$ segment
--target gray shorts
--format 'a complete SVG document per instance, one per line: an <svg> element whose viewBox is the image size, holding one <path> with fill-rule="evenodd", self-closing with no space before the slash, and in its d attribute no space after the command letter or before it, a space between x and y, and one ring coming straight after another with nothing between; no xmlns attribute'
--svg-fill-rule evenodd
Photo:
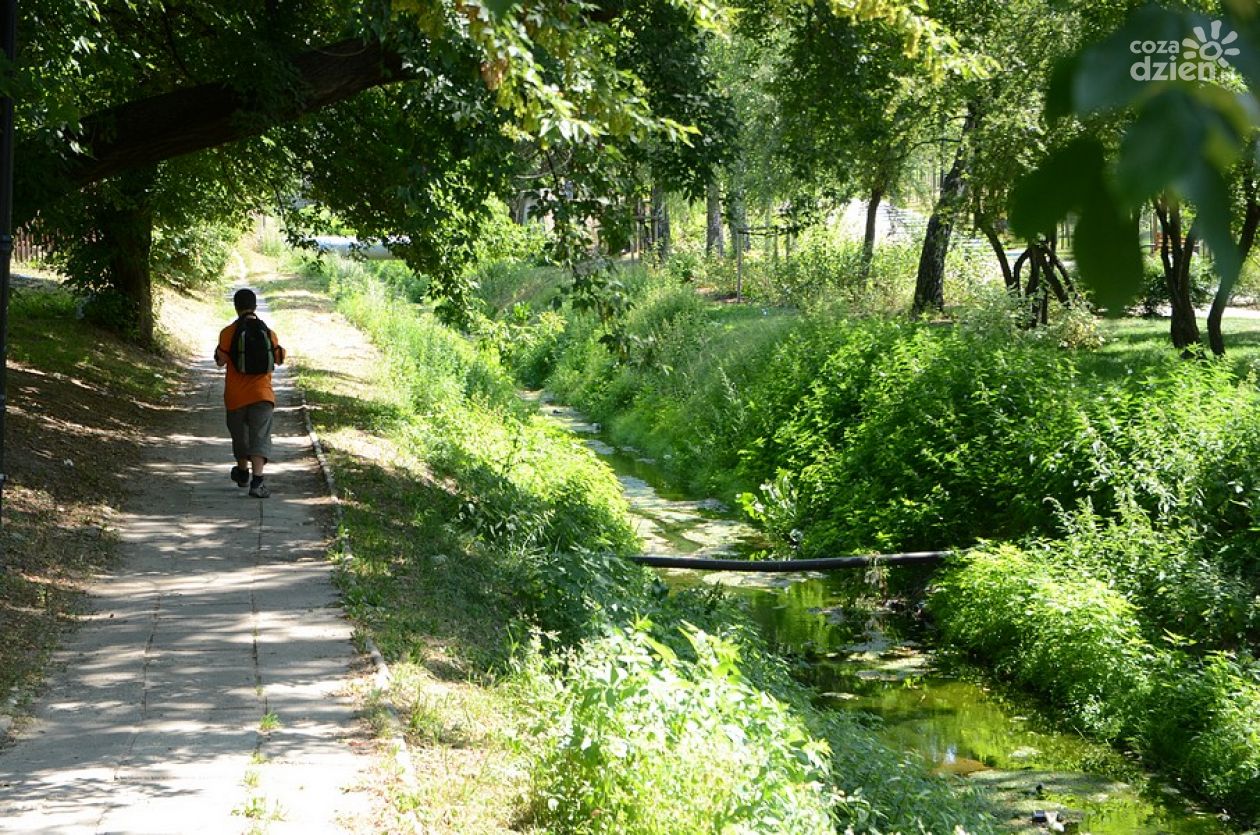
<svg viewBox="0 0 1260 835"><path fill-rule="evenodd" d="M266 401L261 401L226 413L226 422L232 437L233 455L237 460L253 456L259 456L269 460L272 451L271 428L274 404Z"/></svg>

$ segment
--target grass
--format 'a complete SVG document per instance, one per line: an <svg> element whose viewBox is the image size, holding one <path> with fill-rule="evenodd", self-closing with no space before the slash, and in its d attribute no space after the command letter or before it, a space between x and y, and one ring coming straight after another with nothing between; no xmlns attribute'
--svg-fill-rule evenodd
<svg viewBox="0 0 1260 835"><path fill-rule="evenodd" d="M436 475L417 451L407 420L409 409L380 351L332 309L325 279L295 274L273 275L271 260L253 259L251 277L263 287L294 362L345 502L344 531L350 534L355 560L340 566L338 582L358 630L371 634L391 664L392 680L387 698L401 715L418 781L418 794L396 786L389 792L399 815L414 812L424 826L441 832L499 832L512 828L523 807L525 787L523 764L513 733L520 710L519 702L494 684L494 669L502 670L512 641L504 615L517 607L496 568L451 521L458 518L460 503L457 484Z"/></svg>
<svg viewBox="0 0 1260 835"><path fill-rule="evenodd" d="M702 592L662 596L650 573L616 557L632 548L618 484L579 443L536 418L517 398L494 352L458 337L350 267L334 266L331 284L342 311L371 335L374 346L364 344L318 304L321 279L283 277L266 288L283 333L319 335L309 349L293 351L347 501L344 523L356 557L340 573L345 597L360 629L373 635L396 671L389 698L402 715L417 762L419 793L397 798L429 827L474 832L506 828L601 832L704 831L717 819L737 829L764 830L776 816L815 831L847 822L859 829L923 826L949 830L960 820L986 832L989 824L973 803L873 742L868 732L838 715L818 713L734 605ZM618 726L599 757L582 740L610 729ZM917 793L911 804L891 793L910 783ZM866 769L859 782L849 768L860 760Z"/></svg>
<svg viewBox="0 0 1260 835"><path fill-rule="evenodd" d="M1160 319L1123 319L1100 321L1100 331L1105 341L1100 349L1081 356L1081 366L1084 371L1101 379L1116 379L1155 365L1173 351L1168 334L1168 321ZM1226 358L1238 376L1243 377L1252 372L1260 372L1260 316L1254 317L1229 317L1223 320L1223 328L1226 344ZM1206 339L1206 325L1201 319L1200 324Z"/></svg>
<svg viewBox="0 0 1260 835"><path fill-rule="evenodd" d="M162 405L180 376L168 357L142 352L109 333L76 319L74 298L53 278L17 279L10 310L6 467L9 481L5 484L0 607L0 705L9 697L22 701L39 677L54 646L82 610L84 581L93 573L111 565L116 553L114 527L117 513L129 494L126 473L139 452L138 440L147 429L162 422ZM180 300L170 299L171 311L178 312ZM168 337L168 350L179 350Z"/></svg>
<svg viewBox="0 0 1260 835"><path fill-rule="evenodd" d="M979 293L954 322L915 323L897 317L855 316L843 305L809 307L801 313L709 302L668 274L626 275L629 311L610 324L572 307L529 321L517 309L481 331L525 381L549 388L605 426L619 441L658 459L696 493L740 499L755 521L807 555L947 548L1013 542L996 571L977 561L937 594L947 642L968 650L1046 701L1062 719L1089 733L1126 745L1242 817L1254 820L1255 760L1242 740L1253 738L1256 683L1253 649L1260 638L1260 553L1254 534L1260 522L1260 402L1260 319L1227 319L1229 353L1224 361L1186 362L1171 348L1163 320L1097 322L1079 314L1062 316L1050 329L1030 332L1015 326L1010 299ZM1187 707L1172 721L1160 721L1161 705L1178 701ZM606 332L628 349L619 359L604 346Z"/></svg>

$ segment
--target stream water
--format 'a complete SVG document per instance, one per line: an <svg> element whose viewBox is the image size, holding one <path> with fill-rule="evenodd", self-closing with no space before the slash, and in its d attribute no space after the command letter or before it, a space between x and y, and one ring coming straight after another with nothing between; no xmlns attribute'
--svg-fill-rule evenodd
<svg viewBox="0 0 1260 835"><path fill-rule="evenodd" d="M878 731L889 745L923 758L933 771L967 781L988 795L1014 831L1062 831L1056 819L1070 831L1100 835L1203 835L1234 832L1224 821L1187 803L1173 786L1147 775L1114 750L1054 727L1018 698L994 694L981 679L919 644L924 631L915 618L918 601L904 590L921 589L928 569L886 569L885 571L781 574L662 570L662 576L673 587L718 584L744 600L772 643L807 661L802 674L824 706L869 713L879 718ZM618 475L647 553L704 556L748 555L769 546L762 536L718 501L689 498L668 480L659 464L632 449L619 448L596 426L572 409L531 394L547 417L578 435Z"/></svg>

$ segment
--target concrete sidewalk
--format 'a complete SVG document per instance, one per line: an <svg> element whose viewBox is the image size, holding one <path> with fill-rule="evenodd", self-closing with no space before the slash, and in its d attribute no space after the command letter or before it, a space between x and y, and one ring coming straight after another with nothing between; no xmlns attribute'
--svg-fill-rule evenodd
<svg viewBox="0 0 1260 835"><path fill-rule="evenodd" d="M299 399L283 369L278 369L274 459L268 471L269 500L251 499L229 479L231 452L224 425L221 371L206 359L198 363L169 435L149 439L146 459L135 468L140 491L122 525L123 561L115 574L100 579L91 590L95 611L60 655L47 689L15 744L0 752L0 832L62 833L329 832L351 829L370 815L371 744L345 692L361 660L350 642L351 629L337 606L324 553L327 498L300 413Z"/></svg>

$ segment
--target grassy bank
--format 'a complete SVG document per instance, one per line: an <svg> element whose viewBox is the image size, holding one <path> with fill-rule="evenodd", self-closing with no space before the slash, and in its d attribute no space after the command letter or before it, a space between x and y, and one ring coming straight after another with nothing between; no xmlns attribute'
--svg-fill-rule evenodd
<svg viewBox="0 0 1260 835"><path fill-rule="evenodd" d="M161 406L180 377L170 357L142 351L77 318L74 298L53 278L17 278L9 314L8 409L6 414L4 516L0 539L3 556L0 592L0 707L12 698L20 709L66 630L72 628L87 605L82 589L92 574L109 566L116 555L115 516L127 499L142 436L162 422ZM177 296L167 298L168 322L179 318L182 302ZM179 349L169 338L165 349L168 354Z"/></svg>
<svg viewBox="0 0 1260 835"><path fill-rule="evenodd" d="M620 277L630 302L628 313L610 323L570 307L533 317L520 305L483 328L523 380L549 388L661 463L700 493L741 499L755 520L806 555L977 546L980 551L948 572L931 600L946 639L1042 697L1066 723L1139 751L1151 763L1183 778L1208 800L1252 820L1257 816L1256 697L1260 676L1252 653L1260 634L1260 472L1260 405L1254 378L1256 335L1244 320L1232 322L1237 350L1223 361L1186 362L1167 347L1163 322L1097 323L1071 315L1044 332L1018 329L1002 299L979 299L951 324L915 323L893 317L858 315L845 305L816 305L793 311L715 303L668 275L626 270ZM611 332L626 349L621 356L605 347ZM1016 543L992 550L989 541Z"/></svg>
<svg viewBox="0 0 1260 835"><path fill-rule="evenodd" d="M350 375L335 356L355 364L354 352L330 343L331 326L319 331L319 359L303 360L301 380L316 408L316 427L329 442L338 479L349 499L345 521L357 558L341 572L345 596L359 627L373 635L401 674L393 700L405 706L410 739L424 762L465 759L432 780L421 774L421 797L399 797L433 827L465 832L517 828L564 832L854 831L989 831L992 827L976 803L875 742L871 734L846 716L816 711L738 608L722 597L702 592L667 595L652 574L621 558L634 547L616 480L579 442L552 428L520 401L495 348L459 337L359 267L331 262L324 278L285 279L266 290L288 333L303 316L324 316L317 294L327 285L343 314L370 336L374 347Z"/></svg>
<svg viewBox="0 0 1260 835"><path fill-rule="evenodd" d="M1247 652L1196 652L1188 639L1168 633L1161 642L1147 639L1136 605L1098 574L1082 573L1074 565L1056 559L1056 549L1028 552L1010 546L976 551L943 573L931 601L945 640L990 664L996 671L1043 697L1065 721L1094 736L1115 741L1143 755L1148 762L1183 779L1195 792L1245 822L1260 820L1260 667Z"/></svg>
<svg viewBox="0 0 1260 835"><path fill-rule="evenodd" d="M609 329L591 314L568 310L515 327L510 316L497 325L512 367L527 383L544 384L609 428L616 437L658 458L697 491L731 498L781 478L777 488L758 497L771 528L802 530L806 552L958 546L984 539L1062 532L1060 507L1072 510L1085 498L1103 515L1113 515L1125 493L1163 523L1207 524L1223 542L1251 527L1257 487L1252 465L1260 403L1233 363L1186 363L1137 339L1130 353L1107 341L1100 350L1063 351L1058 333L1024 333L985 310L956 326L847 315L843 307L798 312L711 303L665 276L630 272L621 277L634 304L617 327L624 332L629 355L619 359L599 341ZM1238 553L1240 565L1256 557Z"/></svg>

